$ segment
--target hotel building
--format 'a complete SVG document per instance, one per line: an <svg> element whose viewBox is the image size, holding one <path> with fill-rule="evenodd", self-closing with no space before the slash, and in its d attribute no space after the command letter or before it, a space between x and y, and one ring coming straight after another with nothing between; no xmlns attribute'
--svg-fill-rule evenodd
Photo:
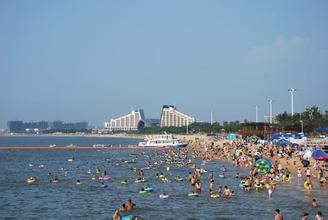
<svg viewBox="0 0 328 220"><path fill-rule="evenodd" d="M126 131L133 130L137 130L144 127L145 125L145 118L144 113L142 109L138 109L140 110L135 110L131 111L131 113L120 117L115 119L111 119L109 122L105 122L104 125L105 128L111 130L119 130Z"/></svg>
<svg viewBox="0 0 328 220"><path fill-rule="evenodd" d="M178 111L174 105L164 105L162 109L160 121L160 127L180 127L189 125L196 121L197 120L193 117L179 111Z"/></svg>

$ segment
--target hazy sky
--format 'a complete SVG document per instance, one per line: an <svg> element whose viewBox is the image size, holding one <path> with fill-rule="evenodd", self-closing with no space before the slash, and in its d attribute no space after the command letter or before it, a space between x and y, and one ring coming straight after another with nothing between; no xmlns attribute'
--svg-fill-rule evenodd
<svg viewBox="0 0 328 220"><path fill-rule="evenodd" d="M328 81L328 1L324 0L310 1L306 0L256 1L189 1L93 1L1 0L0 5L0 127L5 127L8 120L53 120L76 121L85 120L94 125L99 125L106 120L127 113L132 109L143 108L147 118L159 118L162 104L174 104L182 111L190 114L203 121L210 121L210 110L214 111L214 120L221 122L225 120L255 120L255 104L260 105L259 116L261 120L268 112L268 97L273 99L273 110L275 114L285 111L290 112L290 97L287 90L291 87L296 88L295 99L295 112L303 111L306 106L317 105L322 110L328 110L327 86Z"/></svg>

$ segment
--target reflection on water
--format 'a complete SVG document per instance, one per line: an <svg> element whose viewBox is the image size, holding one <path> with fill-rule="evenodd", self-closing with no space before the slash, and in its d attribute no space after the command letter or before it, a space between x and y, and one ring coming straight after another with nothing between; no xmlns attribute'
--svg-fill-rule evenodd
<svg viewBox="0 0 328 220"><path fill-rule="evenodd" d="M141 151L9 151L0 151L0 158L1 167L0 176L0 217L58 218L111 218L114 211L130 198L138 205L133 214L142 216L147 219L273 219L275 209L279 208L287 219L299 219L303 212L309 212L311 217L319 210L327 216L328 205L327 201L328 195L327 191L316 186L311 194L317 199L319 206L318 210L310 208L312 196L304 192L303 182L294 177L293 183L289 185L278 185L270 201L266 191L245 193L238 188L239 181L233 177L236 172L246 175L247 171L236 168L229 164L225 164L228 169L227 178L218 178L222 163L218 161L208 162L205 168L210 171L214 171L215 179L215 187L227 185L236 192L235 197L228 199L211 199L208 194L209 180L208 174L202 175L203 192L200 197L188 197L187 194L192 190L186 181L178 182L174 181L174 177L182 175L186 180L190 167L179 167L174 164L163 165L159 172L164 172L173 183L165 184L155 177L155 170L144 170L147 183L134 183L136 176L130 169L134 167L145 167L146 154L153 158L155 153L148 151L143 156ZM100 182L90 180L96 171L96 166L106 169L113 180L107 189L100 188ZM33 174L39 178L38 185L27 185L24 180ZM137 193L143 186L150 186L154 188L154 192L145 195ZM131 152L140 155L136 163L117 163L120 161L131 160ZM58 176L62 181L58 184L50 184L49 171L54 176ZM164 192L170 195L169 199L159 199L159 195ZM129 183L125 186L119 182L126 178ZM83 182L80 186L75 185L77 178ZM165 166L170 166L171 170L168 174L165 170ZM68 158L74 158L73 162L67 162ZM38 168L38 164L44 164L44 168ZM90 168L92 173L87 173Z"/></svg>

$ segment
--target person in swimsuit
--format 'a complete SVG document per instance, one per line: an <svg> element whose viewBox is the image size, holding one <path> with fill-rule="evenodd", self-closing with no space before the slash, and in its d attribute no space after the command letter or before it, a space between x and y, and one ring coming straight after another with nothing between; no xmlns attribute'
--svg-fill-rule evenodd
<svg viewBox="0 0 328 220"><path fill-rule="evenodd" d="M135 205L132 201L131 198L130 198L126 204L126 209L128 210L132 210L133 209Z"/></svg>
<svg viewBox="0 0 328 220"><path fill-rule="evenodd" d="M279 209L276 209L275 212L275 219L273 220L283 220L283 215L281 214Z"/></svg>
<svg viewBox="0 0 328 220"><path fill-rule="evenodd" d="M195 189L196 193L201 193L201 184L199 180L195 183Z"/></svg>
<svg viewBox="0 0 328 220"><path fill-rule="evenodd" d="M114 220L120 220L121 218L121 217L120 213L118 209L116 209L112 217L113 219Z"/></svg>

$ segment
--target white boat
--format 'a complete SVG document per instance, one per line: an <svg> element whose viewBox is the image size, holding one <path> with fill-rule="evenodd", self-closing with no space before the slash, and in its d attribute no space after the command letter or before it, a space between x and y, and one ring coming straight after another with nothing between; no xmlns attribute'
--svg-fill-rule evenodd
<svg viewBox="0 0 328 220"><path fill-rule="evenodd" d="M171 134L163 134L163 135L145 136L145 141L143 142L139 142L138 146L141 147L186 147L187 145L187 143L182 143L176 138Z"/></svg>
<svg viewBox="0 0 328 220"><path fill-rule="evenodd" d="M105 148L107 147L103 144L95 144L94 143L93 148Z"/></svg>

